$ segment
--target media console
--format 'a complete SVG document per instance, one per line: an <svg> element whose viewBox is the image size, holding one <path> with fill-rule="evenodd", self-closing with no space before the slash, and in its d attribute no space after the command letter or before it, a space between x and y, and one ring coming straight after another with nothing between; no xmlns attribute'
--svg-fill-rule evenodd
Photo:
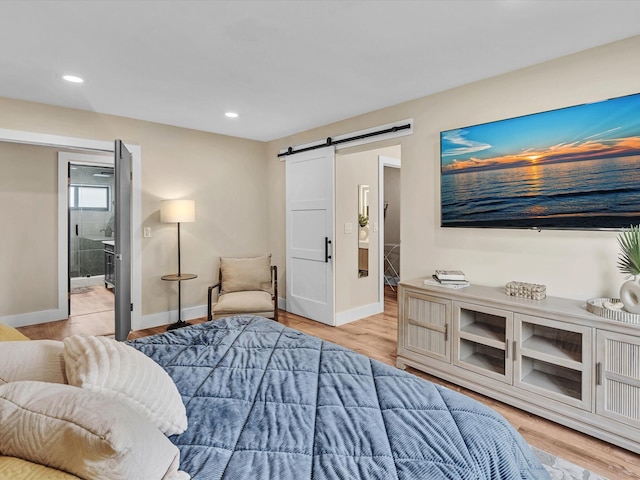
<svg viewBox="0 0 640 480"><path fill-rule="evenodd" d="M424 285L424 278L399 283L398 340L397 367L402 368L409 366L640 454L640 326L607 319L586 311L586 302L555 297L536 300L508 296L503 288L478 286L474 285L461 289Z"/></svg>

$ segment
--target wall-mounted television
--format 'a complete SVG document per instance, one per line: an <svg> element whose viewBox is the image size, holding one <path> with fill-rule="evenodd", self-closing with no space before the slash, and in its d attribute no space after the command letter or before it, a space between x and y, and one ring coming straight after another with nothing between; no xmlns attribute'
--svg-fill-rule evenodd
<svg viewBox="0 0 640 480"><path fill-rule="evenodd" d="M446 227L526 228L537 229L620 229L640 224L640 93L627 96L451 130L441 132L441 226Z"/></svg>

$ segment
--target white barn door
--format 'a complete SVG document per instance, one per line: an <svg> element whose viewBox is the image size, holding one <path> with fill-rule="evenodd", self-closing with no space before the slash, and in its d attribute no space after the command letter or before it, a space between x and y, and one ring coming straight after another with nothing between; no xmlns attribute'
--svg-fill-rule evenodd
<svg viewBox="0 0 640 480"><path fill-rule="evenodd" d="M326 147L287 156L286 161L286 291L287 311L308 318L331 325L335 325L333 249L334 241L334 171L335 151L333 146Z"/></svg>

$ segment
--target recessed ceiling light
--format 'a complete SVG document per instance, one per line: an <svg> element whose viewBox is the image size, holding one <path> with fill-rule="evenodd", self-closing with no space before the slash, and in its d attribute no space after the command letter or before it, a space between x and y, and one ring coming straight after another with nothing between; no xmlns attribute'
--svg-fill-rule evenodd
<svg viewBox="0 0 640 480"><path fill-rule="evenodd" d="M71 75L64 75L62 78L67 81L73 83L83 83L84 81L83 79L77 76Z"/></svg>
<svg viewBox="0 0 640 480"><path fill-rule="evenodd" d="M233 118L237 118L239 115L237 113L233 112L226 112L225 115L226 117Z"/></svg>

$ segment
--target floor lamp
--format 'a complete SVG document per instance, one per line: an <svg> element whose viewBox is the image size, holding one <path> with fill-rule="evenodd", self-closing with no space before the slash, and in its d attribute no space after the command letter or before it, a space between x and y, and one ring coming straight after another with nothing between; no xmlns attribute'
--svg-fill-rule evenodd
<svg viewBox="0 0 640 480"><path fill-rule="evenodd" d="M190 324L182 320L181 311L181 282L192 279L197 277L197 275L185 273L182 272L181 265L180 223L191 223L195 221L195 202L192 200L161 200L160 218L162 223L177 223L178 241L178 273L163 276L161 280L170 281L178 281L178 320L174 323L168 326L168 330L183 327Z"/></svg>

